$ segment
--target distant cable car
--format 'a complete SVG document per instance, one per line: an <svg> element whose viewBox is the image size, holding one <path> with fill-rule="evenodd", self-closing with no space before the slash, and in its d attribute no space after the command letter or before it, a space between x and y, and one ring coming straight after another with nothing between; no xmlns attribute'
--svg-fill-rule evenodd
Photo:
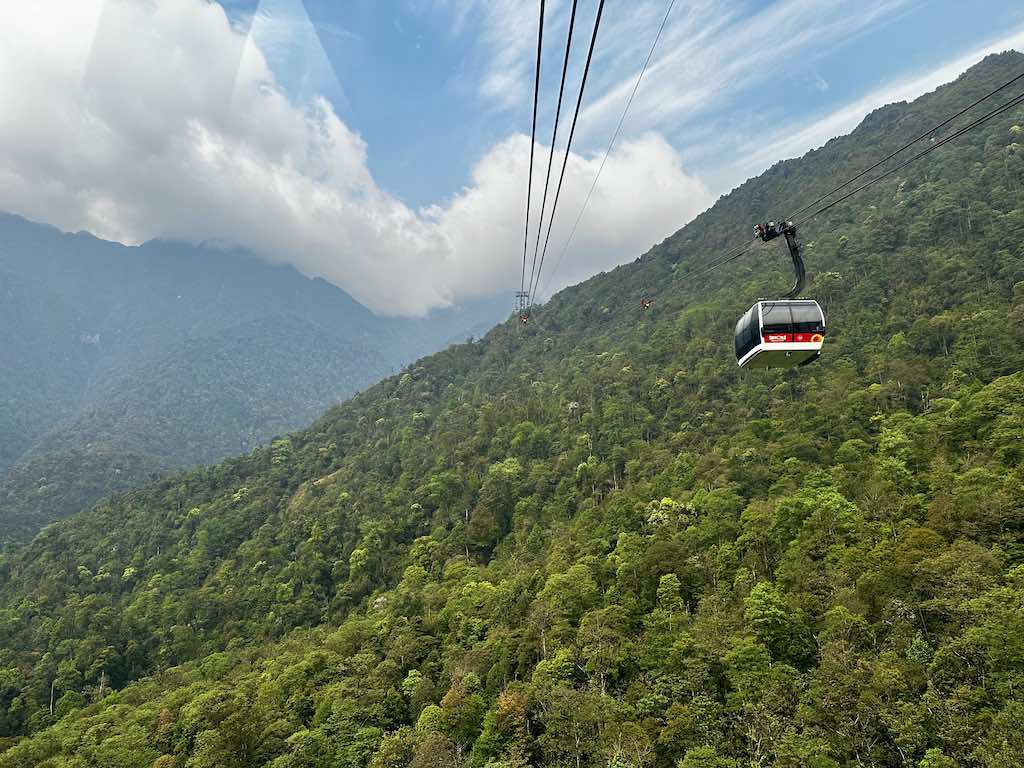
<svg viewBox="0 0 1024 768"><path fill-rule="evenodd" d="M813 362L820 356L825 332L825 319L821 308L815 300L759 300L740 318L735 331L735 351L738 364L744 368L776 368L800 366Z"/></svg>
<svg viewBox="0 0 1024 768"><path fill-rule="evenodd" d="M755 236L766 242L783 235L788 245L796 276L796 283L789 293L777 300L759 300L738 321L735 332L735 351L738 364L743 368L778 368L799 366L814 362L820 356L825 332L825 317L817 301L797 298L805 284L805 270L796 235L796 226L790 221L775 222L771 221L754 226Z"/></svg>
<svg viewBox="0 0 1024 768"><path fill-rule="evenodd" d="M647 310L651 308L653 304L653 299L645 297L641 298L641 310Z"/></svg>

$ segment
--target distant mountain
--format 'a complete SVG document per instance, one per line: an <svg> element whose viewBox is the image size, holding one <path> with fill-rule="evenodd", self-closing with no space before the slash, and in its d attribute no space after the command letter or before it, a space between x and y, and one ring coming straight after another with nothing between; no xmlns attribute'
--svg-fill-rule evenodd
<svg viewBox="0 0 1024 768"><path fill-rule="evenodd" d="M418 321L379 317L327 281L306 278L291 267L270 265L243 252L160 240L129 248L82 233L72 235L14 216L0 214L0 543L23 539L44 524L85 507L105 493L127 488L162 470L213 461L232 453L246 452L267 439L308 423L321 411L415 359L489 327L502 316L493 302L479 302Z"/></svg>

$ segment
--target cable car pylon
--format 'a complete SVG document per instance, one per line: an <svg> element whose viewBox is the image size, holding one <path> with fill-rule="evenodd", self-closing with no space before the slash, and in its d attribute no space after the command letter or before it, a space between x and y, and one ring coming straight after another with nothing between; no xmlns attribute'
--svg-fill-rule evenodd
<svg viewBox="0 0 1024 768"><path fill-rule="evenodd" d="M529 291L521 290L515 293L515 309L519 322L524 325L529 322L530 294Z"/></svg>

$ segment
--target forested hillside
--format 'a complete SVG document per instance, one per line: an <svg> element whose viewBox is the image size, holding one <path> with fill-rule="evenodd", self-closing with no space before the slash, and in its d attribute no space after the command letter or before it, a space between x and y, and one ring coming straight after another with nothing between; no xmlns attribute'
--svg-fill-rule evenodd
<svg viewBox="0 0 1024 768"><path fill-rule="evenodd" d="M821 362L789 372L740 372L732 356L732 326L755 299L789 287L788 257L771 245L695 282L693 272L749 236L750 223L797 208L1024 68L1024 55L990 57L955 82L914 102L878 109L852 134L748 182L641 259L558 294L524 327L510 320L481 340L432 355L329 412L309 428L237 458L123 494L49 528L0 563L0 766L189 768L359 766L378 768L570 766L682 768L885 766L1005 768L1024 765L1024 171L1020 106L817 219L803 230L811 294L825 306L830 330ZM642 291L656 301L646 314L638 306Z"/></svg>
<svg viewBox="0 0 1024 768"><path fill-rule="evenodd" d="M0 216L0 545L30 538L42 525L85 508L103 495L135 486L162 471L219 460L311 422L327 407L376 382L416 358L476 332L482 318L498 319L500 312L479 306L440 312L426 320L379 318L335 286L304 277L291 268L266 264L243 252L157 240L132 249L82 233L71 235L12 216Z"/></svg>

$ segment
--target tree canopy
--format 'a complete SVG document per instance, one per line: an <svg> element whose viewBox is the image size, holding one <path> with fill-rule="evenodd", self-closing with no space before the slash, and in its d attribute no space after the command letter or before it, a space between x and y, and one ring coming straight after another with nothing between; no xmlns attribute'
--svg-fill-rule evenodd
<svg viewBox="0 0 1024 768"><path fill-rule="evenodd" d="M803 228L813 294L830 319L824 357L817 365L786 372L740 372L731 356L732 324L755 299L786 286L787 258L770 248L695 282L692 273L781 206L798 207L1020 69L1024 55L989 57L954 83L914 102L878 109L852 134L748 182L635 262L561 292L522 326L514 318L477 341L428 357L331 411L308 429L221 464L169 477L54 525L0 561L0 768L311 766L498 768L537 766L688 768L887 766L1005 768L1024 765L1024 237L1024 159L1011 129L1024 119L1020 106ZM642 314L634 298L653 286L658 301Z"/></svg>

